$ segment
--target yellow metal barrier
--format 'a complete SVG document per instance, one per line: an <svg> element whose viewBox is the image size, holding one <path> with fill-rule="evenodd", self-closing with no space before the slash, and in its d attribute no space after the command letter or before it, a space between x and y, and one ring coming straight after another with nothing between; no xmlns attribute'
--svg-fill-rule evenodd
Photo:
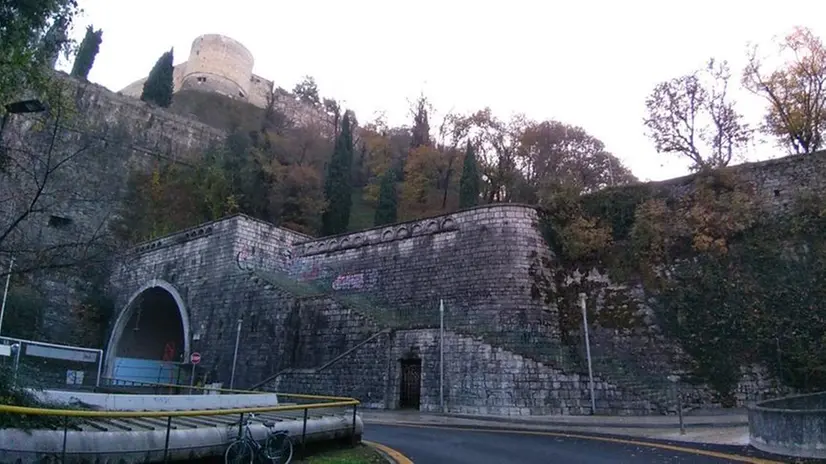
<svg viewBox="0 0 826 464"><path fill-rule="evenodd" d="M243 421L244 414L295 411L303 411L303 424L301 436L302 449L305 445L309 410L332 408L352 407L352 440L356 441L357 410L360 402L353 398L317 395L291 394L277 394L284 397L322 401L314 403L223 409L199 410L134 411L102 411L25 407L0 404L0 413L36 416L60 416L65 418L63 430L64 439L62 455L65 463L66 453L66 439L70 418L157 418L162 417L167 419L166 436L166 443L164 449L164 461L166 461L169 451L169 441L173 417L216 416L222 416L240 414L242 418L239 422L239 438L242 432L241 425ZM189 386L156 384L153 386L184 388ZM226 392L239 393L253 393L245 390L221 390ZM217 389L197 388L215 391ZM264 394L267 392L254 392Z"/></svg>
<svg viewBox="0 0 826 464"><path fill-rule="evenodd" d="M177 384L173 384L146 382L142 382L126 381L136 386L189 389L203 391L211 391L232 394L275 394L287 398L314 400L343 401L350 401L355 399L348 397L343 397L320 395L289 393L271 392L256 390L226 389L222 388L213 388L201 386L192 386ZM109 386L119 386L116 384L110 384Z"/></svg>

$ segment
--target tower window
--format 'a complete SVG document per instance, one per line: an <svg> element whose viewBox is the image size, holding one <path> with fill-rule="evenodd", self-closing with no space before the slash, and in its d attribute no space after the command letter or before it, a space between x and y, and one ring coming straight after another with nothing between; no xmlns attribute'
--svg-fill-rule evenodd
<svg viewBox="0 0 826 464"><path fill-rule="evenodd" d="M197 77L197 82L202 83L206 82L206 77L201 76L203 77Z"/></svg>

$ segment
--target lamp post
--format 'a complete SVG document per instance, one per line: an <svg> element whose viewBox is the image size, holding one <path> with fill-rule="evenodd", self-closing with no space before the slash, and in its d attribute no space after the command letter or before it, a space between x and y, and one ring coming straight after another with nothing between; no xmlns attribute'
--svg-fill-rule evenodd
<svg viewBox="0 0 826 464"><path fill-rule="evenodd" d="M28 100L23 100L9 103L4 106L5 111L3 116L2 123L0 126L0 139L1 141L2 134L8 121L9 115L12 114L40 113L46 110L45 104L39 100L35 99L30 99Z"/></svg>
<svg viewBox="0 0 826 464"><path fill-rule="evenodd" d="M5 150L5 145L3 142L3 133L10 114L40 113L46 110L45 105L40 100L30 99L9 103L4 106L5 111L0 126L0 156ZM6 282L2 300L2 304L0 304L0 334L1 332L7 297L14 261L13 255L10 260Z"/></svg>

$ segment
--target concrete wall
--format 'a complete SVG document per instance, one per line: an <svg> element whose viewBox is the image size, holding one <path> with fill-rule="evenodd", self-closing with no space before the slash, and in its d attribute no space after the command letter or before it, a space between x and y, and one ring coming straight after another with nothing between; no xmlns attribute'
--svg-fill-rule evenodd
<svg viewBox="0 0 826 464"><path fill-rule="evenodd" d="M92 409L111 411L165 411L222 409L277 406L279 403L277 394L241 394L205 395L201 394L189 395L162 395L116 394L81 392L73 392L56 390L31 391L43 401L67 404L78 402L84 403Z"/></svg>
<svg viewBox="0 0 826 464"><path fill-rule="evenodd" d="M770 400L749 406L749 428L750 444L759 450L780 455L819 459L826 459L826 410L826 392Z"/></svg>

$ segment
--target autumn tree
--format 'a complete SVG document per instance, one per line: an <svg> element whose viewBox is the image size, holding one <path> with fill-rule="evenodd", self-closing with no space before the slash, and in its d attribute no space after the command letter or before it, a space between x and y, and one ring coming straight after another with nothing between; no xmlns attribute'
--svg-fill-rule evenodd
<svg viewBox="0 0 826 464"><path fill-rule="evenodd" d="M161 56L151 70L144 85L140 99L143 101L154 103L162 107L169 107L172 101L174 88L173 79L173 50L171 49Z"/></svg>
<svg viewBox="0 0 826 464"><path fill-rule="evenodd" d="M460 124L464 126L463 131L466 140L470 140L474 145L481 170L481 174L485 180L482 194L486 203L512 201L515 185L520 175L518 169L518 159L519 141L526 122L525 118L519 115L507 120L501 119L494 115L489 107L465 117Z"/></svg>
<svg viewBox="0 0 826 464"><path fill-rule="evenodd" d="M478 167L476 158L472 144L468 141L465 153L462 174L460 180L459 208L463 209L472 207L478 204L480 192Z"/></svg>
<svg viewBox="0 0 826 464"><path fill-rule="evenodd" d="M826 50L821 39L813 34L810 29L797 27L780 44L780 58L787 58L785 63L773 71L767 71L763 60L757 56L757 47L753 48L743 74L742 81L746 89L765 98L768 104L763 131L774 137L793 154L803 154L815 152L823 146L823 138L826 131Z"/></svg>
<svg viewBox="0 0 826 464"><path fill-rule="evenodd" d="M269 209L275 218L273 222L281 226L307 234L314 234L319 228L319 213L325 210L326 204L322 187L322 179L319 170L308 164L284 164L274 161L267 169L273 180L268 198L269 202Z"/></svg>
<svg viewBox="0 0 826 464"><path fill-rule="evenodd" d="M741 155L751 138L751 131L743 121L742 115L736 111L735 106L728 93L730 71L727 63L710 59L704 69L658 84L646 100L647 115L643 121L648 130L648 135L653 141L658 152L678 154L690 159L692 171L729 165L733 157Z"/></svg>
<svg viewBox="0 0 826 464"><path fill-rule="evenodd" d="M400 199L402 213L405 220L418 218L443 213L441 191L439 187L445 160L440 151L431 146L420 146L415 149L411 150L404 166L404 181L402 185Z"/></svg>
<svg viewBox="0 0 826 464"><path fill-rule="evenodd" d="M293 92L301 102L314 106L319 106L321 102L317 85L313 77L311 76L306 76L294 86Z"/></svg>
<svg viewBox="0 0 826 464"><path fill-rule="evenodd" d="M520 135L518 153L518 166L524 183L516 193L518 201L532 203L537 202L542 191L547 189L552 184L567 184L576 187L579 193L593 192L607 186L622 185L637 181L632 173L617 157L606 151L604 143L581 128L556 121L527 122Z"/></svg>
<svg viewBox="0 0 826 464"><path fill-rule="evenodd" d="M118 219L112 226L114 231L120 238L129 242L136 242L153 239L173 232L205 222L218 219L223 216L238 211L238 205L233 193L223 162L224 153L219 150L214 150L203 154L191 167L173 162L158 162L150 172L135 171L130 177L127 188L127 197Z"/></svg>
<svg viewBox="0 0 826 464"><path fill-rule="evenodd" d="M387 169L381 179L380 188L377 207L375 212L374 225L378 226L395 223L397 219L398 198L396 188L395 171L392 169Z"/></svg>
<svg viewBox="0 0 826 464"><path fill-rule="evenodd" d="M43 66L41 50L42 39L53 24L60 24L66 28L70 27L78 11L77 2L73 0L34 0L23 3L5 0L0 3L0 67L0 102L9 102L14 100L24 88L39 92L51 77L50 69ZM59 51L68 51L72 43L67 42L55 43Z"/></svg>
<svg viewBox="0 0 826 464"><path fill-rule="evenodd" d="M336 139L334 152L329 164L324 186L324 195L327 205L322 217L321 233L325 236L344 233L348 228L352 203L352 180L351 169L353 157L353 143L350 120L350 112L346 111L342 119L341 129Z"/></svg>
<svg viewBox="0 0 826 464"><path fill-rule="evenodd" d="M79 78L86 80L92 68L102 42L102 29L95 30L91 24L88 26L84 37L78 49L70 75Z"/></svg>

